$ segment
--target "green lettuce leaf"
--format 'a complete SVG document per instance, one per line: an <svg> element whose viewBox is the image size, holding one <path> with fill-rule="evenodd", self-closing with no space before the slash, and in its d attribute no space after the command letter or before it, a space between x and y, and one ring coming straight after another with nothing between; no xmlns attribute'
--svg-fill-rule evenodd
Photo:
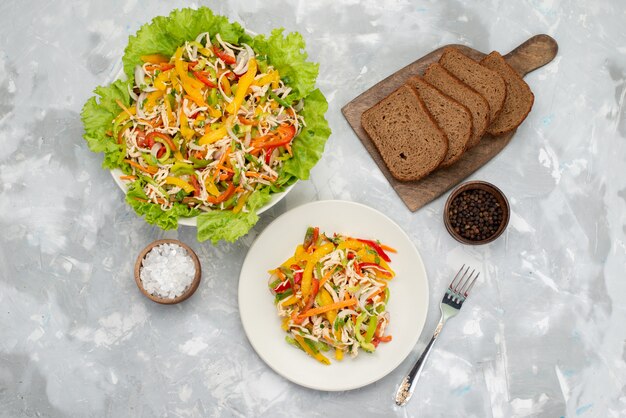
<svg viewBox="0 0 626 418"><path fill-rule="evenodd" d="M217 210L200 214L197 219L197 237L199 241L211 240L214 245L220 240L224 240L232 243L242 236L248 233L251 228L256 224L259 218L255 211L234 213L231 211L222 211Z"/></svg>
<svg viewBox="0 0 626 418"><path fill-rule="evenodd" d="M149 23L142 26L135 36L131 36L123 58L124 70L129 79L133 79L135 66L144 62L140 59L142 55L159 54L170 56L174 54L177 48L187 41L194 40L200 33L207 32L212 36L219 33L222 40L232 43L245 42L250 42L250 37L246 35L243 28L236 22L231 23L226 17L214 14L209 8L203 7L196 10L188 9L174 10L168 17L160 16L155 18Z"/></svg>
<svg viewBox="0 0 626 418"><path fill-rule="evenodd" d="M305 50L305 43L303 37L298 33L290 33L283 37L284 29L274 29L268 39L263 35L259 35L252 39L251 47L260 55L266 55L270 64L274 66L279 72L282 80L294 90L289 96L295 101L306 96L315 89L315 84L318 73L319 64L313 63L306 60L308 56Z"/></svg>
<svg viewBox="0 0 626 418"><path fill-rule="evenodd" d="M294 140L292 145L293 157L285 162L279 177L278 184L287 185L294 178L305 180L309 178L310 171L320 158L324 150L325 145L327 138L332 134L324 115L328 107L328 103L318 88L307 96L304 100L304 108L300 113L306 122L306 126Z"/></svg>
<svg viewBox="0 0 626 418"><path fill-rule="evenodd" d="M127 203L140 215L145 217L146 221L151 224L154 224L164 230L175 229L178 227L178 217L192 217L198 215L200 211L179 203L175 203L169 210L165 211L158 205L146 202L145 201L148 197L143 190L144 185L139 179L130 185L126 198Z"/></svg>
<svg viewBox="0 0 626 418"><path fill-rule="evenodd" d="M118 145L115 139L106 134L113 129L112 120L122 111L116 101L117 99L125 105L129 105L130 101L130 97L127 88L128 82L117 80L110 85L105 87L99 86L93 91L97 96L91 97L84 105L81 113L81 117L85 131L84 136L90 150L94 152L104 152L105 155L103 163L103 167L109 169L119 167L119 162L123 156L121 147Z"/></svg>
<svg viewBox="0 0 626 418"><path fill-rule="evenodd" d="M167 17L161 16L142 26L136 34L130 37L122 60L125 73L129 81L116 81L107 87L99 87L94 91L96 95L87 101L81 114L85 130L84 137L92 151L105 153L103 167L110 169L119 168L128 173L131 168L123 162L122 148L106 133L112 129L112 122L120 111L116 99L129 106L128 84L133 81L135 65L142 64L141 56L153 54L173 55L177 48L186 41L195 39L201 32L208 32L213 36L218 32L223 40L233 43L248 43L259 55L261 65L271 64L279 71L281 78L292 89L289 100L304 100L303 116L308 126L293 141L293 157L285 162L276 184L255 191L248 199L248 212L214 211L199 214L197 221L199 242L209 239L215 244L221 239L231 242L246 234L259 219L255 211L270 201L273 193L280 192L299 179L308 179L310 171L322 155L330 130L324 116L328 106L323 94L314 88L319 65L307 61L304 39L299 33L284 34L284 29L274 29L269 37L259 35L251 38L237 22L230 23L225 16L215 15L209 8L202 7L196 10L190 9L175 10ZM142 189L143 184L138 180L131 186L126 199L138 214L144 216L147 222L155 224L164 229L177 228L179 217L197 216L201 211L177 203L169 211L163 211L160 205L144 202L147 197Z"/></svg>

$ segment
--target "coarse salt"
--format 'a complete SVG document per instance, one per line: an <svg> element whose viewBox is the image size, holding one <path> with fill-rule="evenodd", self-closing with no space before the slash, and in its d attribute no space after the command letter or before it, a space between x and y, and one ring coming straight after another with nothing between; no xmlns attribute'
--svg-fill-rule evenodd
<svg viewBox="0 0 626 418"><path fill-rule="evenodd" d="M140 273L140 278L144 289L151 295L169 299L173 299L182 295L191 284L196 272L194 263L186 249L176 244L170 244L166 243L154 247L147 253L142 262L142 267Z"/></svg>

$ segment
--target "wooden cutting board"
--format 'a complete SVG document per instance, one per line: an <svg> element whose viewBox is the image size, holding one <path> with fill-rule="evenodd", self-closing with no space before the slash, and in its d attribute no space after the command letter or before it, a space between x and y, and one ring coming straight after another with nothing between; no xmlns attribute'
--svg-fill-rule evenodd
<svg viewBox="0 0 626 418"><path fill-rule="evenodd" d="M372 157L397 193L411 211L415 211L438 197L459 183L498 154L513 138L514 132L497 137L485 136L478 145L468 150L460 160L448 168L437 170L419 181L402 182L397 180L391 175L370 138L361 125L361 114L402 85L410 76L421 75L430 64L438 61L445 47L453 46L475 60L481 59L485 54L469 47L461 45L446 45L421 58L389 76L354 99L342 108L343 114ZM544 34L534 36L504 56L507 62L522 76L549 63L557 55L558 45L553 38Z"/></svg>

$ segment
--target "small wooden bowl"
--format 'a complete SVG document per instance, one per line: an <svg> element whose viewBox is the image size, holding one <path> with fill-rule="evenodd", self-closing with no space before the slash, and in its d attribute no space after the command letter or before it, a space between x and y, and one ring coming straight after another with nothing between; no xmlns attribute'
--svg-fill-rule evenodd
<svg viewBox="0 0 626 418"><path fill-rule="evenodd" d="M158 303L167 305L176 304L185 300L192 296L199 286L201 279L201 266L198 258L196 254L189 246L178 240L172 239L162 239L153 242L143 249L140 253L135 264L134 273L136 283L140 291L147 297L153 301ZM162 244L174 244L178 245L186 250L192 259L195 267L195 275L192 282L182 295L172 299L162 298L148 293L143 286L140 276L140 271L142 266L142 262L148 252L152 250L155 247Z"/></svg>
<svg viewBox="0 0 626 418"><path fill-rule="evenodd" d="M492 242L500 236L506 228L508 224L510 216L510 207L507 199L501 190L494 185L490 183L482 181L469 181L458 186L451 192L445 204L443 218L446 228L452 237L463 244L474 245L479 245ZM495 233L489 237L483 240L470 240L457 233L452 226L449 216L449 211L452 201L463 192L469 190L483 190L494 196L503 210L502 221Z"/></svg>

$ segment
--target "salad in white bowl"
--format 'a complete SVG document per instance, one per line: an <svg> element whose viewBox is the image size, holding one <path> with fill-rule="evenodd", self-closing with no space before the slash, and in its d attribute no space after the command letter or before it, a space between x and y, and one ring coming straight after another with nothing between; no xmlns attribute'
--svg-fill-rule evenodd
<svg viewBox="0 0 626 418"><path fill-rule="evenodd" d="M213 13L208 8L175 10L169 17L157 17L131 37L122 60L127 80L118 80L106 87L98 87L82 110L86 141L93 152L104 152L104 167L110 169L126 190L126 201L149 222L165 229L176 228L179 223L196 224L198 240L233 241L248 232L258 219L258 213L298 180L308 178L310 170L320 158L330 131L324 116L327 106L325 98L315 86L318 65L306 60L303 38L295 32L284 36L281 30L274 30L269 37L248 35L241 26Z"/></svg>

